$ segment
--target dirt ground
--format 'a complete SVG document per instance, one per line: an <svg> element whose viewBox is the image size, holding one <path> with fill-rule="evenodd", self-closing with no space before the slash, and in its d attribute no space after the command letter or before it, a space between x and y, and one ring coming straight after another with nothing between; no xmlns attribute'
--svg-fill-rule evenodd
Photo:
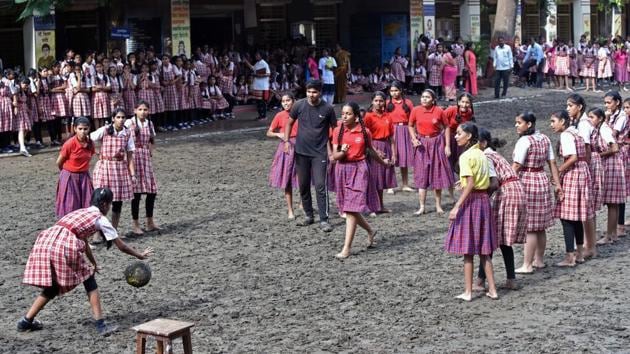
<svg viewBox="0 0 630 354"><path fill-rule="evenodd" d="M265 138L263 130L217 133L202 130L160 137L154 157L159 186L156 217L164 232L126 240L136 248L153 247L156 255L149 260L154 275L147 287L136 289L125 283L122 270L134 260L114 249L99 248L94 252L103 269L97 278L107 319L120 324L120 331L104 339L96 334L82 286L49 304L39 317L46 328L34 333L16 333L15 325L39 291L20 284L25 262L38 232L54 223L54 198L58 171L54 164L56 153L35 155L31 158L0 158L0 193L3 206L0 215L0 353L134 353L135 343L132 326L160 317L194 321L193 346L196 353L233 352L619 352L630 352L630 319L629 293L630 240L626 239L601 249L600 257L571 270L551 266L563 258L564 246L558 221L548 232L547 268L532 275L517 277L522 290L501 293L497 302L480 295L468 304L453 299L463 288L463 259L444 253L442 245L447 226L446 216L436 215L431 193L428 198L429 215L413 216L418 204L416 193L386 195L386 203L395 213L368 220L379 231L377 249L364 249L365 233L359 230L351 259L341 262L333 258L343 244L344 221L337 216L332 194L333 233L320 233L316 227L299 228L287 220L282 193L268 188L267 174L278 141ZM516 138L512 120L518 111L531 110L537 114L541 130L549 134L548 113L565 107L566 93L510 89L510 95L526 98L489 101L490 91L475 106L477 122L510 143L501 152L509 158ZM506 279L501 257L498 253L493 264L499 285ZM130 231L130 211L128 202L123 207L122 233ZM603 104L601 95L587 97L589 104ZM516 247L516 264L522 261L522 247ZM601 212L598 218L600 231L606 219ZM181 351L181 341L175 342L175 349Z"/></svg>

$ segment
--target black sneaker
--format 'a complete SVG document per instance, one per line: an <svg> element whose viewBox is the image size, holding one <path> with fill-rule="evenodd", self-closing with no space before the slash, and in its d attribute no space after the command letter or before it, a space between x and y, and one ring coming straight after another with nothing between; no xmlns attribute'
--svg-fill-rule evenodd
<svg viewBox="0 0 630 354"><path fill-rule="evenodd" d="M332 226L329 222L325 221L321 221L323 222L320 222L320 230L324 232L328 233L333 231L333 227Z"/></svg>
<svg viewBox="0 0 630 354"><path fill-rule="evenodd" d="M31 321L25 318L27 317L23 317L18 321L17 326L17 330L18 332L31 331L40 330L43 328L43 324L39 321L34 319Z"/></svg>
<svg viewBox="0 0 630 354"><path fill-rule="evenodd" d="M305 218L297 223L297 226L308 226L313 224L314 222L314 218L312 217L305 217Z"/></svg>
<svg viewBox="0 0 630 354"><path fill-rule="evenodd" d="M99 335L103 336L107 336L117 331L118 330L118 326L114 324L107 324L103 321L97 321L96 324L96 328Z"/></svg>

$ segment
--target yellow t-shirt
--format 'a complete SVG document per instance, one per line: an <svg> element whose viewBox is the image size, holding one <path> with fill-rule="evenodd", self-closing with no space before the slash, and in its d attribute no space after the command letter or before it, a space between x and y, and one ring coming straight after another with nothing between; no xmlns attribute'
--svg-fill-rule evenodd
<svg viewBox="0 0 630 354"><path fill-rule="evenodd" d="M490 172L489 163L486 156L480 149L478 144L476 144L460 155L459 159L460 177L460 181L462 188L465 188L467 184L466 177L471 176L473 177L474 189L481 190L489 189L490 183Z"/></svg>

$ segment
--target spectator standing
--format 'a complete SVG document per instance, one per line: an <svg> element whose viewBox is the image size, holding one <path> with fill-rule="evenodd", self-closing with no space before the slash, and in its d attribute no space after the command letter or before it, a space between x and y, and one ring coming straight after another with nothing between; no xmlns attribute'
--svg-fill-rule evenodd
<svg viewBox="0 0 630 354"><path fill-rule="evenodd" d="M254 71L254 78L251 95L257 103L258 116L257 120L266 119L267 109L267 103L270 97L270 83L269 79L271 72L269 66L262 56L261 52L257 51L255 55L256 62L253 66L246 58L244 61L249 68Z"/></svg>
<svg viewBox="0 0 630 354"><path fill-rule="evenodd" d="M320 58L318 67L321 72L321 76L323 83L322 95L322 99L329 104L333 104L334 100L335 92L335 79L333 70L337 69L337 63L335 58L331 57L327 49L322 50L322 58Z"/></svg>
<svg viewBox="0 0 630 354"><path fill-rule="evenodd" d="M351 53L342 48L340 44L337 44L336 49L336 53L335 55L338 66L335 72L336 98L337 103L344 103L346 98L347 92L347 87L348 75L351 71L351 63L350 56L351 58Z"/></svg>
<svg viewBox="0 0 630 354"><path fill-rule="evenodd" d="M503 88L501 96L506 96L509 85L510 74L514 65L512 50L510 46L506 44L503 36L498 36L498 45L494 48L493 55L493 65L495 70L494 79L495 92L494 94L495 98L499 98L499 94L501 83L503 81Z"/></svg>

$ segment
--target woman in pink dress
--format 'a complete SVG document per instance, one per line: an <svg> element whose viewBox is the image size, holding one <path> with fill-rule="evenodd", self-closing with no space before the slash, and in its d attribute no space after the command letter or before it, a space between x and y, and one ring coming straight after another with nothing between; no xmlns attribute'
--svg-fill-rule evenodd
<svg viewBox="0 0 630 354"><path fill-rule="evenodd" d="M443 63L442 80L443 88L445 96L448 101L455 101L457 92L455 84L457 76L457 63L455 59L455 54L451 46L447 46L446 53L442 56Z"/></svg>
<svg viewBox="0 0 630 354"><path fill-rule="evenodd" d="M312 49L309 53L309 56L307 60L307 69L306 73L307 77L307 81L309 79L319 80L320 78L319 74L317 61L315 60L316 56L316 51Z"/></svg>
<svg viewBox="0 0 630 354"><path fill-rule="evenodd" d="M476 58L475 54L472 49L472 42L467 42L465 46L464 58L465 60L465 67L468 72L468 75L464 74L466 77L466 91L470 93L474 96L478 95L477 80L477 71Z"/></svg>
<svg viewBox="0 0 630 354"><path fill-rule="evenodd" d="M615 65L615 80L619 86L619 92L622 88L627 92L626 85L629 80L629 74L627 69L628 61L628 55L622 46L619 46L613 54L613 58Z"/></svg>

